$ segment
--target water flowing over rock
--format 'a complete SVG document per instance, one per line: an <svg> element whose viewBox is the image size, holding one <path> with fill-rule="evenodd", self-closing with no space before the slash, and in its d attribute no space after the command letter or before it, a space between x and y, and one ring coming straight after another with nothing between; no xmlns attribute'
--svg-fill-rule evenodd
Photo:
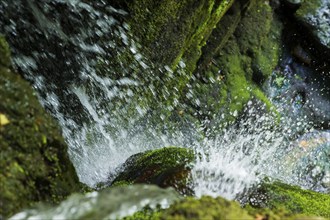
<svg viewBox="0 0 330 220"><path fill-rule="evenodd" d="M39 208L18 214L19 218L58 216L62 213L72 215L79 212L80 218L97 217L103 218L130 215L137 210L136 217L147 214L158 219L177 217L188 218L192 216L233 217L232 213L213 210L219 205L237 210L238 205L221 198L214 199L205 195L234 199L248 189L253 189L266 178L316 191L314 195L328 196L329 182L330 77L329 50L326 42L328 25L328 2L324 0L315 1L317 7L312 7L312 1L212 0L168 0L164 1L144 0L89 1L85 0L2 0L0 4L0 33L5 36L13 52L11 69L8 53L0 40L0 58L2 90L19 81L14 95L6 92L3 99L14 103L10 111L3 111L0 102L0 134L15 125L29 127L23 135L11 135L8 140L22 144L25 153L14 156L14 148L5 145L13 154L14 159L1 160L1 164L12 164L9 171L2 171L1 175L19 175L12 180L36 187L35 201L43 200L37 190L48 192L49 176L42 167L32 166L32 170L40 168L42 172L38 181L31 183L20 167L21 157L30 160L30 148L25 147L24 140L34 140L41 156L35 156L57 170L66 170L67 157L53 158L53 142L65 156L67 148L54 125L42 127L39 117L34 119L34 114L44 111L37 105L30 86L11 72L17 72L33 86L42 105L60 124L63 136L68 146L67 151L81 181L94 189L139 183L154 183L163 187L172 186L182 194L193 194L200 199L190 197L166 210L143 207L151 200L138 192L148 193L138 185L83 195L74 195L56 208ZM123 215L116 196L107 197L115 192L124 196L130 207L138 206ZM53 188L58 202L66 195L59 184ZM160 201L164 195L161 190L155 188L155 200ZM240 217L250 218L256 209L248 213L239 209ZM124 194L125 189L138 200L129 202L130 195ZM299 17L307 7L310 12L307 17ZM98 201L105 204L115 201L114 206L97 205ZM253 217L260 219L267 215L267 210L262 210L264 214ZM203 202L210 205L210 210L203 206ZM269 212L279 212L277 208Z"/></svg>
<svg viewBox="0 0 330 220"><path fill-rule="evenodd" d="M121 219L126 216L129 216L147 206L153 209L157 207L162 208L167 208L174 202L183 199L172 189L161 189L155 186L149 185L133 185L135 186L117 187L103 190L99 192L90 192L85 195L77 194L72 195L56 207L41 207L34 209L24 211L13 216L9 219L15 220L32 219Z"/></svg>

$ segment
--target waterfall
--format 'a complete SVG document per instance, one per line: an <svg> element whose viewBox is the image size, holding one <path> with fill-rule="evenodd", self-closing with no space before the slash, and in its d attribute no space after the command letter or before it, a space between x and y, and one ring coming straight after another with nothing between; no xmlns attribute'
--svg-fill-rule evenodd
<svg viewBox="0 0 330 220"><path fill-rule="evenodd" d="M233 199L237 193L268 176L293 184L320 191L325 191L323 185L314 184L313 176L320 176L317 183L329 182L330 174L322 172L329 168L327 163L320 165L317 158L324 161L328 159L330 144L330 133L326 131L320 132L314 131L304 117L296 118L283 118L281 122L274 122L272 115L263 115L249 103L246 107L247 119L229 127L214 135L207 136L202 139L198 135L204 127L196 127L191 123L187 122L180 127L174 127L165 120L162 112L151 112L152 110L165 108L169 110L180 104L176 98L170 105L150 106L145 94L153 94L148 99L157 100L177 92L164 89L164 93L160 94L155 90L160 82L166 82L166 78L159 79L160 74L172 77L170 68L164 64L155 72L154 64L142 55L140 41L131 35L129 24L123 22L127 12L112 7L101 1L93 3L80 0L46 0L41 3L33 0L6 0L0 4L0 13L5 15L0 20L0 32L5 33L13 49L13 61L15 68L29 80L38 94L40 101L59 123L62 129L63 135L69 147L69 154L78 174L80 181L94 188L97 183L107 181L109 177L116 175L116 168L130 156L139 152L171 145L193 148L199 156L192 172L194 189L198 196L206 194ZM306 133L315 135L315 148L307 149L299 148L301 141L298 137ZM181 61L178 70L184 72L185 64ZM310 160L314 161L312 168L306 164ZM217 112L220 121L222 112ZM58 11L66 12L66 17Z"/></svg>

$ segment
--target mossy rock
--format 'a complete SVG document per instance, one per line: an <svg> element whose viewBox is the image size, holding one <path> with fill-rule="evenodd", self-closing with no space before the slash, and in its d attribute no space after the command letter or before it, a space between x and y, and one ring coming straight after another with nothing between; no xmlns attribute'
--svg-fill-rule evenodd
<svg viewBox="0 0 330 220"><path fill-rule="evenodd" d="M7 67L9 67L11 62L10 57L10 50L8 45L5 39L0 35L0 66Z"/></svg>
<svg viewBox="0 0 330 220"><path fill-rule="evenodd" d="M294 214L301 214L307 216L319 216L323 217L328 218L330 217L330 195L302 189L297 186L293 186L279 182L267 183L269 182L265 182L261 184L261 185L254 189L250 190L247 195L248 196L244 195L243 203L247 203L251 207L255 209L265 211L266 207L274 212L291 215Z"/></svg>
<svg viewBox="0 0 330 220"><path fill-rule="evenodd" d="M1 151L0 162L0 216L8 217L23 208L27 208L37 202L42 201L47 201L53 203L60 201L68 195L80 188L79 181L74 168L67 154L67 146L62 138L60 130L57 124L45 111L40 104L31 86L18 75L10 70L10 59L8 46L4 38L0 38L0 103L0 114L8 119L6 124L0 123L0 147Z"/></svg>
<svg viewBox="0 0 330 220"><path fill-rule="evenodd" d="M216 53L212 52L212 56L204 55L201 58L199 67L194 73L197 79L191 80L192 88L194 94L191 99L185 100L191 108L191 112L198 112L202 122L205 118L209 121L220 121L219 125L211 125L212 129L233 123L243 114L248 102L254 100L261 105L256 108L265 108L270 113L275 115L275 120L279 116L275 108L262 91L261 86L265 80L269 77L277 65L279 58L281 39L281 32L282 28L279 21L268 2L260 2L253 0L234 4L230 12L223 17L214 31L205 48L209 48L219 44L216 48ZM232 35L229 38L222 29L227 28ZM217 118L220 111L222 119ZM219 36L213 36L213 34L219 34Z"/></svg>
<svg viewBox="0 0 330 220"><path fill-rule="evenodd" d="M204 196L199 199L198 198L188 197L181 201L177 202L172 205L167 209L163 210L153 211L147 209L143 211L136 213L132 216L124 218L126 220L131 219L148 220L146 219L159 220L164 220L168 219L175 220L186 220L184 219L198 220L202 219L213 220L220 219L218 220L231 219L239 219L250 220L255 219L249 215L247 211L243 210L238 203L234 201L230 201L220 197L214 198L208 196Z"/></svg>
<svg viewBox="0 0 330 220"><path fill-rule="evenodd" d="M193 151L185 148L173 147L167 147L136 154L127 159L123 166L120 169L119 175L114 180L111 185L122 185L138 183L142 183L155 184L161 187L173 187L182 194L192 194L192 191L189 187L189 177L191 168L190 164L194 161L195 157Z"/></svg>
<svg viewBox="0 0 330 220"><path fill-rule="evenodd" d="M200 219L215 220L238 219L242 219L246 220L250 219L261 220L284 220L282 219L291 220L325 220L325 218L305 215L301 214L293 214L284 209L279 210L261 209L256 209L249 207L241 208L237 202L233 201L229 201L221 197L213 198L208 196L204 196L199 199L198 198L188 197L171 205L168 209L159 209L153 210L147 207L144 210L137 212L134 215L123 218L126 220L158 220L175 219L179 220L192 219L198 220Z"/></svg>
<svg viewBox="0 0 330 220"><path fill-rule="evenodd" d="M240 205L236 202L227 200L223 198L219 197L217 198L213 198L208 196L204 196L200 199L192 198L188 198L183 201L177 203L172 205L169 209L165 210L161 217L161 219L206 219L244 219L246 220L253 219L245 210L241 209Z"/></svg>

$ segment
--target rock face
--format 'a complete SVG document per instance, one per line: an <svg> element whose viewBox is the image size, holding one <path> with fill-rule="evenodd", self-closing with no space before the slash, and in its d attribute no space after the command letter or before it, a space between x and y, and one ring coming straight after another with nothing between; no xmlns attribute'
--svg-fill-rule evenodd
<svg viewBox="0 0 330 220"><path fill-rule="evenodd" d="M195 157L193 151L185 148L170 147L160 149L137 154L130 157L122 166L118 175L112 183L112 185L142 183L155 184L161 187L173 187L182 194L192 194L192 191L189 187L190 164L193 162Z"/></svg>
<svg viewBox="0 0 330 220"><path fill-rule="evenodd" d="M8 217L23 208L29 207L36 202L45 201L53 203L61 200L73 192L79 190L79 181L74 168L68 157L67 150L67 146L64 142L59 129L55 121L47 114L38 101L34 92L28 83L10 69L10 54L8 46L4 38L0 36L0 114L8 119L7 124L0 123L0 147L1 151L0 164L0 216Z"/></svg>
<svg viewBox="0 0 330 220"><path fill-rule="evenodd" d="M281 33L281 25L273 12L271 7L267 1L261 3L253 1L237 1L217 25L203 50L203 54L199 60L198 67L194 72L194 76L198 79L191 80L192 87L194 92L192 98L184 100L193 111L198 110L200 119L207 119L211 121L210 126L214 130L218 125L211 122L214 121L220 121L220 125L226 123L235 121L239 115L243 113L244 107L249 100L254 99L258 100L265 104L268 111L272 108L271 104L261 91L259 87L262 83L271 73L278 61L280 51L279 49ZM224 120L215 117L220 111Z"/></svg>

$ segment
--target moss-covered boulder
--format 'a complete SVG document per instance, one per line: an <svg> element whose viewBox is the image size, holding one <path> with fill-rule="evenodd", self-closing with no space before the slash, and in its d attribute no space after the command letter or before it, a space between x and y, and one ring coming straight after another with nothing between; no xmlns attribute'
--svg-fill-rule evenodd
<svg viewBox="0 0 330 220"><path fill-rule="evenodd" d="M58 126L52 118L47 114L38 101L37 97L30 85L10 69L10 54L8 46L4 38L0 36L0 122L0 148L1 152L0 159L0 216L8 216L39 201L58 202L74 191L79 190L79 181L74 168L70 161L67 152L67 146L62 137ZM5 118L7 123L2 123Z"/></svg>
<svg viewBox="0 0 330 220"><path fill-rule="evenodd" d="M195 157L193 151L185 148L173 147L166 147L160 149L148 151L134 155L127 159L127 160L120 169L119 175L113 180L112 185L130 184L137 183L142 183L155 184L161 187L173 187L182 194L192 194L192 191L189 187L190 164L194 161Z"/></svg>
<svg viewBox="0 0 330 220"><path fill-rule="evenodd" d="M242 196L245 198L242 201L250 206L256 209L263 209L267 208L275 212L281 212L281 210L287 210L283 213L292 214L301 214L309 216L321 216L326 218L330 217L330 194L323 194L308 190L304 190L299 187L286 184L280 182L276 182L270 183L264 182L259 186L251 191L246 195Z"/></svg>

